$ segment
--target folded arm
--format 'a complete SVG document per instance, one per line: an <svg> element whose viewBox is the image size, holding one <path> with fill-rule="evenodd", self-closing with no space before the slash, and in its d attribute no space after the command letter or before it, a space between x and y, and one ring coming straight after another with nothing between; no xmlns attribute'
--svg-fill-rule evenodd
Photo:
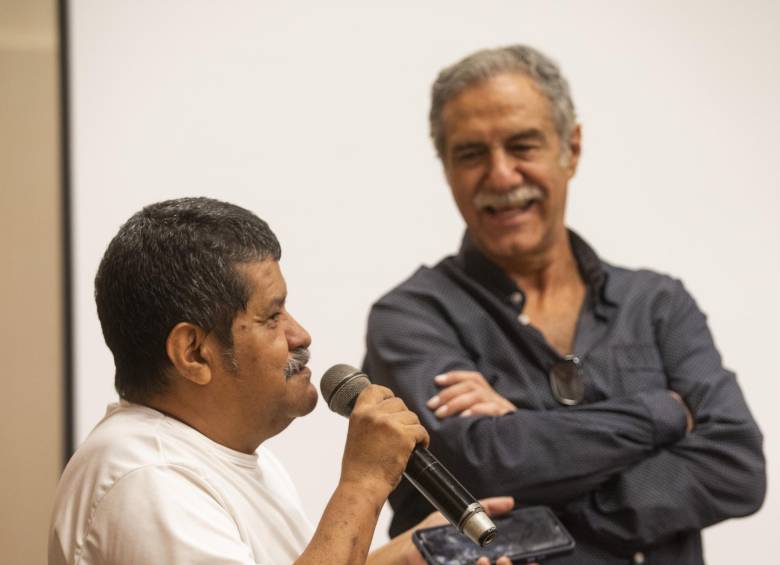
<svg viewBox="0 0 780 565"><path fill-rule="evenodd" d="M569 512L587 529L607 540L626 545L651 545L680 531L698 530L728 518L751 514L759 508L765 495L766 482L761 433L752 417L733 373L723 368L721 359L715 347L704 315L680 283L676 282L674 291L664 304L659 305L660 316L656 325L656 341L662 357L669 387L681 395L694 417L694 429L678 442L654 453L614 477L594 492L570 505Z"/></svg>
<svg viewBox="0 0 780 565"><path fill-rule="evenodd" d="M670 390L655 389L577 407L548 410L504 409L499 417L462 418L436 412L442 403L427 404L438 393L432 376L452 371L477 371L478 354L468 351L446 319L436 309L420 304L410 312L403 303L381 304L374 308L370 322L367 368L374 378L395 389L420 416L432 434L432 450L479 496L508 493L525 502L565 506L570 517L603 541L628 546L651 545L684 530L697 530L727 518L754 513L765 495L765 474L761 434L751 416L733 373L724 369L703 315L680 282L674 280L668 292L661 293L654 309L655 339ZM688 413L670 393L678 393L695 419L693 430L686 434ZM382 329L404 327L404 332L390 333ZM501 409L499 400L492 408Z"/></svg>
<svg viewBox="0 0 780 565"><path fill-rule="evenodd" d="M525 503L558 504L592 491L616 473L648 457L658 448L675 443L685 434L685 412L666 390L645 391L629 397L612 399L588 405L550 410L531 410L518 405L517 410L493 417L439 419L425 403L439 391L432 378L437 375L456 370L478 371L476 359L459 340L457 333L433 304L405 302L382 303L374 307L369 320L368 349L365 366L372 378L394 390L418 414L431 435L431 449L476 496L511 495Z"/></svg>

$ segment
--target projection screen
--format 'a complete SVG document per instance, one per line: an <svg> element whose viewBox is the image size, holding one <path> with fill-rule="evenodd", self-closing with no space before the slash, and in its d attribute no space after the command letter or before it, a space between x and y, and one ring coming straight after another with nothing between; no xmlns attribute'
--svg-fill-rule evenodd
<svg viewBox="0 0 780 565"><path fill-rule="evenodd" d="M727 2L502 1L358 2L286 2L182 0L72 0L68 2L74 269L75 442L81 442L114 399L112 358L104 344L95 312L92 283L101 254L121 223L145 204L172 197L203 194L247 206L271 224L283 246L282 268L289 288L289 309L311 333L315 381L333 363L361 364L366 316L370 303L423 265L457 251L463 228L427 134L428 88L439 69L478 48L520 42L536 46L558 60L569 79L583 130L583 158L569 193L568 220L610 263L651 268L681 277L706 312L727 366L735 369L753 411L768 439L767 458L779 459L777 401L780 391L772 360L780 305L776 285L780 273L777 144L780 75L779 4L757 0L735 4ZM270 443L296 480L310 518L316 523L337 480L347 423L320 405ZM773 492L759 515L710 528L705 535L708 563L723 565L772 554L771 537L780 516ZM387 511L376 530L375 544L387 539Z"/></svg>

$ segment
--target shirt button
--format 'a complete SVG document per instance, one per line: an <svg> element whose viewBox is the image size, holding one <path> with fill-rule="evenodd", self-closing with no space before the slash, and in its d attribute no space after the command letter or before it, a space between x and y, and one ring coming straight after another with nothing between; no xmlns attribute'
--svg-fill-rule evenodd
<svg viewBox="0 0 780 565"><path fill-rule="evenodd" d="M645 557L643 553L641 552L636 552L633 557L633 563L637 565L640 565L645 563Z"/></svg>
<svg viewBox="0 0 780 565"><path fill-rule="evenodd" d="M531 322L529 318L526 314L520 313L517 318L519 322L523 325L527 325Z"/></svg>
<svg viewBox="0 0 780 565"><path fill-rule="evenodd" d="M523 301L523 296L521 292L513 292L510 296L510 300L512 303L516 305L520 305Z"/></svg>

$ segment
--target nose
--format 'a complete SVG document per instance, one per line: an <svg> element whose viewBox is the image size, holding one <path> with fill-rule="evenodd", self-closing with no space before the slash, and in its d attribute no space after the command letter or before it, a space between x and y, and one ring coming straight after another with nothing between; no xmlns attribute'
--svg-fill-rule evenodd
<svg viewBox="0 0 780 565"><path fill-rule="evenodd" d="M288 314L288 320L289 322L286 333L288 344L290 350L302 347L308 348L311 344L311 337L304 327L299 324L295 318Z"/></svg>
<svg viewBox="0 0 780 565"><path fill-rule="evenodd" d="M496 191L507 191L515 188L523 183L523 176L517 169L515 160L502 149L499 149L492 152L491 154L487 179L488 189Z"/></svg>

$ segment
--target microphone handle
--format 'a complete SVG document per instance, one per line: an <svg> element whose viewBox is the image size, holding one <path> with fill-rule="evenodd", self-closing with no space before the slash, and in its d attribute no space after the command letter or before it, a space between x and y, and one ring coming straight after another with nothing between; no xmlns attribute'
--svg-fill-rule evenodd
<svg viewBox="0 0 780 565"><path fill-rule="evenodd" d="M482 507L476 500L425 447L417 446L413 451L408 462L404 475L448 521L481 546L491 542L495 534L495 528L484 513Z"/></svg>

